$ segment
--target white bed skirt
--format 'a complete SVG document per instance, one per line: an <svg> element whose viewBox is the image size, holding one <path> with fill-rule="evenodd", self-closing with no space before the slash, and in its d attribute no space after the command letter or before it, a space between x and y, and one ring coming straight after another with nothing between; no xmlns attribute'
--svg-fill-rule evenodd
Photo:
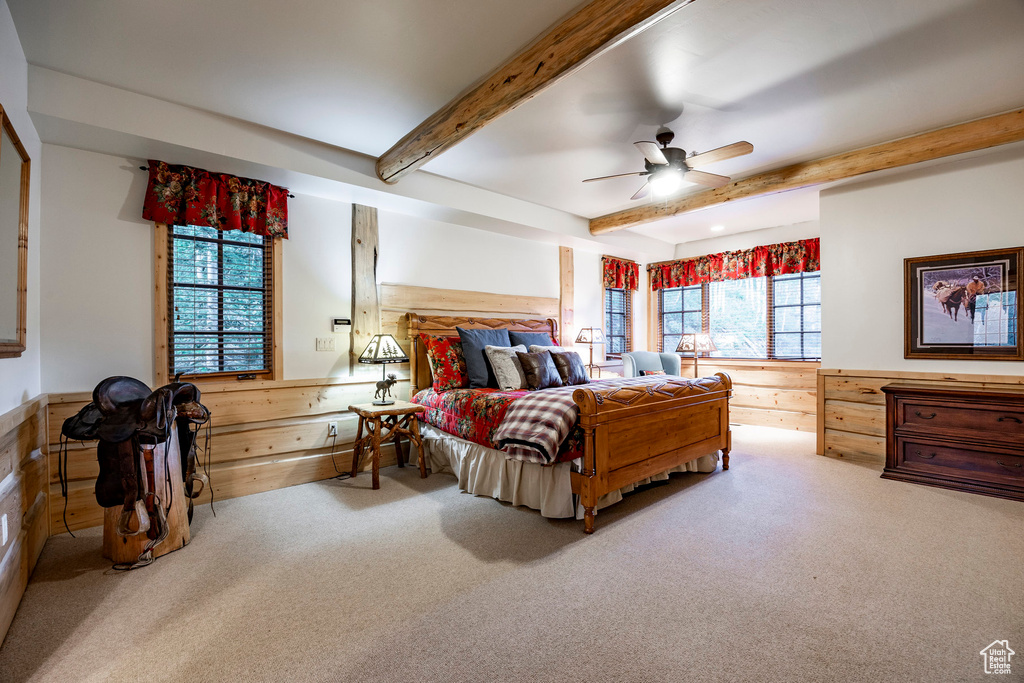
<svg viewBox="0 0 1024 683"><path fill-rule="evenodd" d="M578 504L574 515L570 476L572 462L565 462L549 466L508 459L503 452L464 440L421 422L420 428L427 465L433 473L449 472L457 476L459 488L466 492L538 510L542 516L552 518L583 517L583 509ZM622 495L650 482L667 480L671 472L713 472L717 467L719 456L717 451L608 494L599 499L598 510L621 501Z"/></svg>

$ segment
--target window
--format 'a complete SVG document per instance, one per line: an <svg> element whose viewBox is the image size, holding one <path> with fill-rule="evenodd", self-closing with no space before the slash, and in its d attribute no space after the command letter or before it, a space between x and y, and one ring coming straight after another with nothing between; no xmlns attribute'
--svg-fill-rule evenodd
<svg viewBox="0 0 1024 683"><path fill-rule="evenodd" d="M711 283L707 285L709 303L708 324L705 328L719 350L710 355L731 358L768 358L767 299L767 278L761 277Z"/></svg>
<svg viewBox="0 0 1024 683"><path fill-rule="evenodd" d="M220 374L250 375L271 374L273 357L273 238L236 231L222 231L207 227L175 226L169 231L168 250L168 322L169 374L201 375Z"/></svg>
<svg viewBox="0 0 1024 683"><path fill-rule="evenodd" d="M718 349L710 356L722 358L812 360L821 357L820 272L813 272L725 281L687 287L659 290L659 305L661 351L674 351L681 335L702 332L710 335Z"/></svg>
<svg viewBox="0 0 1024 683"><path fill-rule="evenodd" d="M660 314L660 328L662 340L662 349L673 352L678 346L682 334L700 333L703 329L703 294L701 285L682 288L664 289L660 291L659 302Z"/></svg>
<svg viewBox="0 0 1024 683"><path fill-rule="evenodd" d="M619 288L605 288L605 317L606 357L617 357L622 353L632 350L632 302L633 290Z"/></svg>
<svg viewBox="0 0 1024 683"><path fill-rule="evenodd" d="M821 316L820 293L820 272L774 276L773 281L773 332L774 350L773 357L789 359L821 358Z"/></svg>

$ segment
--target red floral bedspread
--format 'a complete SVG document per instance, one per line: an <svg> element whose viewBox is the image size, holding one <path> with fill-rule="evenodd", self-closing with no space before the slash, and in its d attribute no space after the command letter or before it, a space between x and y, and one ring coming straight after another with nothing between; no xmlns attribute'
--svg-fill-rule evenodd
<svg viewBox="0 0 1024 683"><path fill-rule="evenodd" d="M427 408L420 416L427 423L445 432L492 449L500 449L493 439L494 434L513 402L531 393L525 390L505 391L490 388L478 389L455 389L437 393L431 388L419 392L410 400ZM570 461L583 455L582 431L576 425L560 446L556 462Z"/></svg>

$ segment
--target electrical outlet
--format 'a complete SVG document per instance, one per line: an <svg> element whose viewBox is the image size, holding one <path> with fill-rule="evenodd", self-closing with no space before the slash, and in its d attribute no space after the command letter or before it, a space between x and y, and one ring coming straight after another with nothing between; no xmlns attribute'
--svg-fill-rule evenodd
<svg viewBox="0 0 1024 683"><path fill-rule="evenodd" d="M329 422L328 425L328 437L337 437L337 422Z"/></svg>
<svg viewBox="0 0 1024 683"><path fill-rule="evenodd" d="M316 351L335 351L335 337L329 337L327 338L316 338Z"/></svg>
<svg viewBox="0 0 1024 683"><path fill-rule="evenodd" d="M0 546L6 546L8 539L8 533L7 514L5 514L0 517L0 527L2 527L2 543L0 543Z"/></svg>

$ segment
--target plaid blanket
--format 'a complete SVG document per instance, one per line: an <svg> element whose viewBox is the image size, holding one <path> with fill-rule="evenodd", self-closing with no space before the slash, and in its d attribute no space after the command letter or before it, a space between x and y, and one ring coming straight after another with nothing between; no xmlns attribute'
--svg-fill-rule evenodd
<svg viewBox="0 0 1024 683"><path fill-rule="evenodd" d="M579 411L571 396L579 386L569 386L529 392L508 406L503 419L492 435L493 442L511 458L544 464L548 464L559 461L559 447L577 424ZM595 380L591 383L604 387L613 387L658 384L664 381L664 377L653 376L634 378L619 378ZM582 455L582 442L577 449Z"/></svg>

